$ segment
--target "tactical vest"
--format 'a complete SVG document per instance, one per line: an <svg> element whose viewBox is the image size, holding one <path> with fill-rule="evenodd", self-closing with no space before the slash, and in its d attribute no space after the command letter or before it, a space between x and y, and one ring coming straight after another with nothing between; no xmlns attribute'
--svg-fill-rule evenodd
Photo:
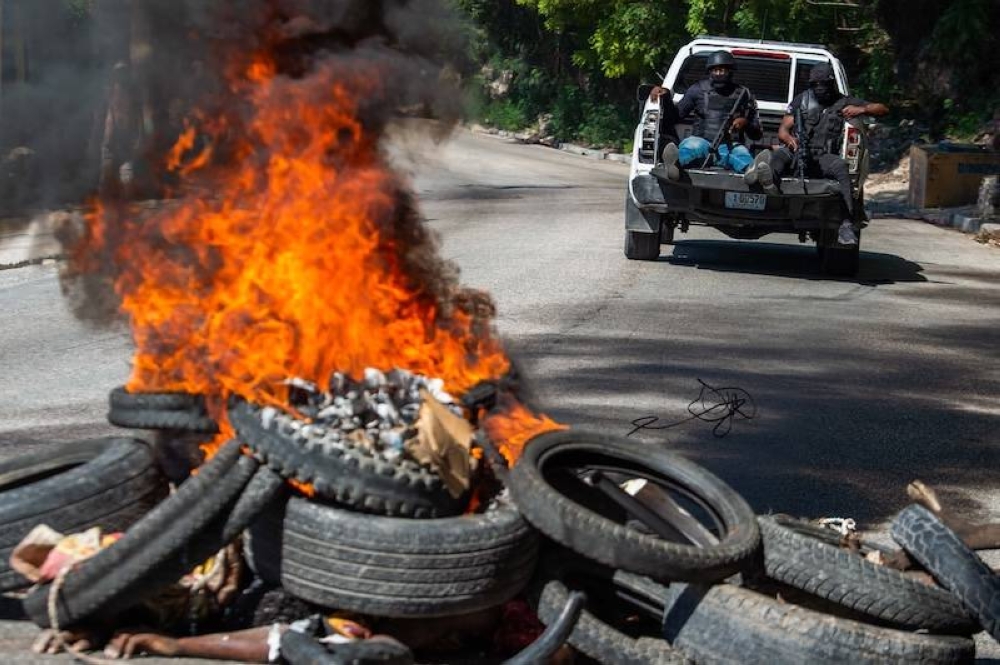
<svg viewBox="0 0 1000 665"><path fill-rule="evenodd" d="M704 81L702 85L703 102L703 116L697 117L692 128L692 134L712 141L724 125L726 120L743 89L743 86L736 85L729 96L721 95L712 88L710 82Z"/></svg>
<svg viewBox="0 0 1000 665"><path fill-rule="evenodd" d="M807 147L812 157L818 157L824 154L840 154L841 144L845 119L839 114L847 104L847 98L843 97L829 106L825 107L819 102L812 90L808 90L803 97L799 109L803 116L805 131L804 143Z"/></svg>

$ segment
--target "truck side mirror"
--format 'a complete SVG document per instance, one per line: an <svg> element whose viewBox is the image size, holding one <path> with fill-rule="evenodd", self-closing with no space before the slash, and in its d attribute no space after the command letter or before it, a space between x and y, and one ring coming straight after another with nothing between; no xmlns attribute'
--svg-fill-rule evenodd
<svg viewBox="0 0 1000 665"><path fill-rule="evenodd" d="M649 98L651 91L657 86L650 84L642 84L637 87L636 97L637 101L641 102L645 102Z"/></svg>

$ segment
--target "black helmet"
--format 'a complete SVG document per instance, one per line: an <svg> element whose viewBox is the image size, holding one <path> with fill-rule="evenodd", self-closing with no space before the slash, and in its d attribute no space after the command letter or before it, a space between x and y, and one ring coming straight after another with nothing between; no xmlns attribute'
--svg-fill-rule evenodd
<svg viewBox="0 0 1000 665"><path fill-rule="evenodd" d="M810 70L809 77L810 84L820 83L835 80L834 69L827 63L821 63L816 65Z"/></svg>
<svg viewBox="0 0 1000 665"><path fill-rule="evenodd" d="M706 71L716 67L727 67L731 69L736 69L736 62L733 56L727 51L721 50L715 52L710 55L706 63Z"/></svg>

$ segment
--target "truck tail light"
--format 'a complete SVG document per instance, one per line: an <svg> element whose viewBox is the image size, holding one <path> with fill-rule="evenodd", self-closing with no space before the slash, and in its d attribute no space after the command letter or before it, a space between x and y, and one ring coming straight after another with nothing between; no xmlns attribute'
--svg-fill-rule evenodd
<svg viewBox="0 0 1000 665"><path fill-rule="evenodd" d="M640 144L638 148L639 159L641 163L655 163L656 159L656 134L659 121L659 111L653 110L648 110L643 119L642 130L640 138Z"/></svg>
<svg viewBox="0 0 1000 665"><path fill-rule="evenodd" d="M855 127L851 125L847 125L846 130L844 157L848 165L850 174L855 174L859 171L861 148L861 132Z"/></svg>

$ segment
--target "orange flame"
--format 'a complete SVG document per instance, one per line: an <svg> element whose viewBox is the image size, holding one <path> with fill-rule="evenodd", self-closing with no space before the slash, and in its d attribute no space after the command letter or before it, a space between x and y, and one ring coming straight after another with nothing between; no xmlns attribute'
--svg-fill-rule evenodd
<svg viewBox="0 0 1000 665"><path fill-rule="evenodd" d="M490 414L483 425L487 434L510 465L514 464L521 456L525 445L534 437L546 432L567 430L567 426L561 424L542 414L536 414L521 403L513 400L505 400L501 405L501 410Z"/></svg>
<svg viewBox="0 0 1000 665"><path fill-rule="evenodd" d="M404 240L395 236L393 225L407 203L405 184L385 163L377 134L367 130L360 103L368 89L377 100L387 98L378 70L355 67L350 73L325 65L300 80L279 76L273 64L258 57L233 84L246 106L232 117L196 117L166 157L166 166L183 180L198 175L202 189L181 188L181 198L142 219L122 206L99 207L92 217L85 251L111 255L118 271L115 283L137 347L127 388L132 391L185 391L209 395L209 410L219 420L222 433L205 448L210 453L233 435L223 409L227 397L235 393L257 403L288 406L286 379L295 376L324 386L335 371L359 377L366 367L399 368L444 380L447 391L458 396L481 381L498 378L509 370L509 361L492 330L472 314L435 294L406 270ZM489 419L490 433L512 463L529 437L561 426L514 403L506 414Z"/></svg>
<svg viewBox="0 0 1000 665"><path fill-rule="evenodd" d="M268 68L257 63L251 71L254 84L248 92L253 114L246 127L245 158L217 178L214 197L190 197L133 227L131 242L124 243L118 257L123 269L117 284L138 345L129 390L184 390L214 394L238 394L263 403L286 402L284 380L294 375L323 385L335 370L358 376L366 367L401 368L444 379L450 390L460 393L481 380L498 377L509 364L496 338L474 333L472 317L460 311L446 312L403 273L393 243L376 221L395 217L401 189L397 176L384 164L377 142L364 131L358 107L349 92L371 73L359 72L349 86L341 80L344 72L320 71L306 82L276 78ZM182 170L177 160L195 144L189 129L171 154L171 165Z"/></svg>

